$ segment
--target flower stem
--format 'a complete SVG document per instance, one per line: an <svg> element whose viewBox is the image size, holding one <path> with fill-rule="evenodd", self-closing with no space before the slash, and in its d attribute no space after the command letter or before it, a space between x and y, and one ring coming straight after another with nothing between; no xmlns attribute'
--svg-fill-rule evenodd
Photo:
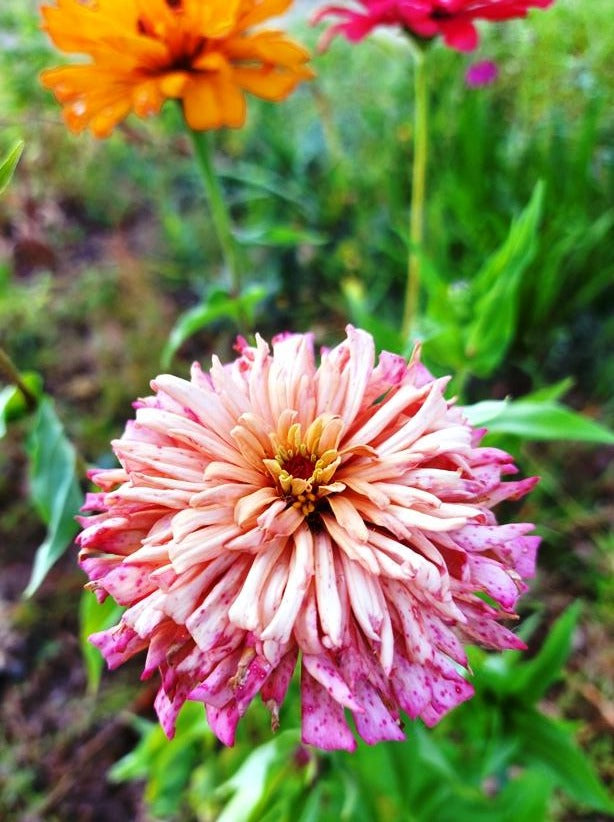
<svg viewBox="0 0 614 822"><path fill-rule="evenodd" d="M17 369L8 354L0 347L0 374L4 375L8 382L16 386L24 398L27 408L31 411L37 407L38 401L35 395L23 381Z"/></svg>
<svg viewBox="0 0 614 822"><path fill-rule="evenodd" d="M428 137L428 99L425 51L419 48L414 48L414 141L409 241L408 270L402 328L402 338L407 341L413 326L418 308L420 280L421 257L423 253L424 229L424 213L426 178Z"/></svg>
<svg viewBox="0 0 614 822"><path fill-rule="evenodd" d="M239 247L233 233L230 215L222 191L219 180L214 169L212 157L212 139L210 133L189 129L199 166L202 176L216 233L223 253L224 261L230 276L232 293L236 297L240 297L242 285L242 261Z"/></svg>

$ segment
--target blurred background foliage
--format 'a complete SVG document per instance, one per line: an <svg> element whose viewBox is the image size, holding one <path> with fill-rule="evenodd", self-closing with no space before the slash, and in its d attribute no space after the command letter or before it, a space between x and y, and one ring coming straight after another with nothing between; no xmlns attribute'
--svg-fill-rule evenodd
<svg viewBox="0 0 614 822"><path fill-rule="evenodd" d="M184 709L177 738L169 745L151 720L152 688L137 685L138 665L105 677L96 651L81 652L77 615L82 577L70 552L61 559L33 599L21 600L39 544L65 545L83 471L80 462L111 464L109 445L162 363L183 375L194 358L207 363L213 350L228 358L241 312L267 337L283 329L312 330L321 343L337 342L348 319L369 329L381 347L404 349L398 333L405 278L412 129L411 67L406 43L393 36L374 37L355 48L340 40L313 61L319 77L280 106L250 100L247 128L216 134L218 168L252 272L241 310L232 298L178 111L168 104L160 118L145 122L132 118L106 141L68 134L55 101L38 85L38 71L59 61L39 27L35 2L4 0L0 12L0 158L21 138L27 143L13 181L0 199L0 345L11 354L35 395L48 394L33 423L12 393L0 400L0 686L0 817L10 819L327 820L606 819L608 802L598 781L613 777L609 734L614 723L611 683L612 574L611 503L613 475L603 435L581 436L557 404L539 431L527 405L562 401L596 423L612 420L612 252L614 170L611 55L614 41L609 0L558 0L546 14L484 30L479 52L468 58L436 46L430 56L431 129L424 287L420 328L426 360L437 373L454 372L456 390L488 417L486 401L525 396L512 426L493 416L491 440L515 453L524 473L539 473L543 481L515 516L537 522L544 538L538 577L523 604L529 654L473 655L477 695L431 732L409 722L407 743L360 747L356 756L318 754L299 745L297 699L283 707L281 732L271 740L264 711L250 711L235 750L220 750L196 705ZM66 479L62 511L49 506L55 468L40 458L40 442L55 441ZM500 75L491 87L468 89L463 77L470 60L495 59ZM82 635L114 617L82 600ZM288 25L313 46L318 36L304 25L305 7L298 7ZM584 599L582 614L569 603Z"/></svg>

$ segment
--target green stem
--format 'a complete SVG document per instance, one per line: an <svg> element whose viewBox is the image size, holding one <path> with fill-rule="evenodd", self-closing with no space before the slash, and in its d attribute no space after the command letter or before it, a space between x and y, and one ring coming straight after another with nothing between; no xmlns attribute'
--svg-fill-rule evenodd
<svg viewBox="0 0 614 822"><path fill-rule="evenodd" d="M428 137L428 96L425 51L415 47L414 54L414 142L409 242L408 271L402 329L402 338L407 341L415 321L417 312L420 286L420 271L424 237L424 214Z"/></svg>
<svg viewBox="0 0 614 822"><path fill-rule="evenodd" d="M189 130L202 176L216 233L223 253L224 261L229 273L231 282L231 289L234 296L239 297L241 293L242 283L242 263L240 250L234 236L230 217L218 178L215 172L212 159L212 138L208 132Z"/></svg>
<svg viewBox="0 0 614 822"><path fill-rule="evenodd" d="M32 411L38 406L38 400L34 394L23 381L17 369L8 354L0 347L0 374L4 375L8 382L16 386L23 396L29 410Z"/></svg>

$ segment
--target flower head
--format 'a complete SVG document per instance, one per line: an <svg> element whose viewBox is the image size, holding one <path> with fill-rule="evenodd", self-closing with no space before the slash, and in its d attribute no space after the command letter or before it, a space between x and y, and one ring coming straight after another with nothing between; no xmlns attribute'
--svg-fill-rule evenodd
<svg viewBox="0 0 614 822"><path fill-rule="evenodd" d="M478 35L475 25L476 20L500 21L526 16L529 7L547 8L554 0L357 0L360 9L336 5L326 5L314 15L313 22L317 22L326 17L333 16L341 19L325 33L323 43L324 47L337 34L343 34L350 42L359 42L378 26L399 26L419 40L428 41L441 35L446 45L460 51L472 51L478 44Z"/></svg>
<svg viewBox="0 0 614 822"><path fill-rule="evenodd" d="M55 45L63 51L90 55L91 62L55 68L42 72L41 80L63 105L66 122L71 130L78 132L89 126L96 136L106 137L131 111L142 117L157 113L167 98L181 99L188 126L196 130L242 126L246 116L245 91L274 102L285 98L303 80L314 75L306 65L309 53L278 30L251 31L252 26L284 11L292 0L55 0L56 5L42 6L44 25Z"/></svg>
<svg viewBox="0 0 614 822"><path fill-rule="evenodd" d="M188 699L204 702L210 726L224 743L233 744L237 722L258 692L272 713L274 726L300 653L303 741L327 749L354 749L355 743L343 711L351 710L359 734L368 742L403 739L400 710L431 725L473 692L460 670L467 664L462 641L479 642L496 649L524 647L521 641L499 622L514 617L514 606L534 568L538 537L528 535L532 524L498 525L492 509L500 500L520 498L537 480L501 481L517 471L508 453L477 445L484 431L472 429L452 400L443 398L447 379L434 379L420 363L417 351L410 362L384 351L376 366L372 336L349 326L343 343L323 352L317 365L311 335L282 335L273 340L273 350L258 336L255 348L239 341L240 357L225 367L215 357L209 374L194 364L189 381L165 374L152 381L154 395L137 402L136 418L113 447L122 467L91 474L102 492L89 495L80 536L81 562L100 601L109 595L127 608L118 625L91 638L113 668L146 648L145 678L159 668L162 683L155 703L160 721L170 736L180 707Z"/></svg>
<svg viewBox="0 0 614 822"><path fill-rule="evenodd" d="M465 83L471 88L480 88L491 84L495 82L499 73L497 64L490 60L484 60L471 64L468 68L465 74Z"/></svg>

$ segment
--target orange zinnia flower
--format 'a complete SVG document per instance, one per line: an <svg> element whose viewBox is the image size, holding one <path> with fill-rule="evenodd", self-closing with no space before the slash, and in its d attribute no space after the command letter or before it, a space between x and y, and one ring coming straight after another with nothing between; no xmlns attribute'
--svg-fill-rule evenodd
<svg viewBox="0 0 614 822"><path fill-rule="evenodd" d="M195 130L242 126L246 117L245 90L268 100L278 101L290 94L298 83L314 75L305 64L310 57L306 50L277 30L262 30L256 33L246 33L250 27L284 11L292 0L55 0L56 6L43 6L44 27L60 50L90 55L93 62L56 68L43 72L41 79L63 105L66 122L72 131L79 132L87 127L98 137L108 136L117 123L133 111L141 117L157 113L167 98L181 98L187 124Z"/></svg>

